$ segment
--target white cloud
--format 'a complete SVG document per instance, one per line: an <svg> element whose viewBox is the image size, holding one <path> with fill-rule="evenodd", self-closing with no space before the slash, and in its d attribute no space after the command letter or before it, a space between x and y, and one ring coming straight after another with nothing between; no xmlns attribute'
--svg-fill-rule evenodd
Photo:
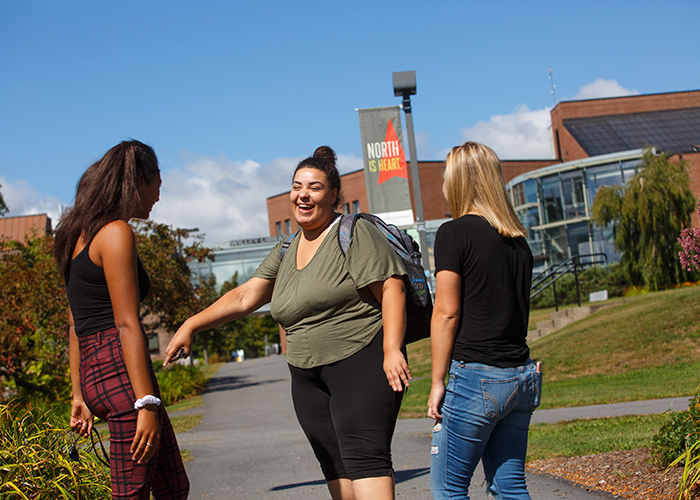
<svg viewBox="0 0 700 500"><path fill-rule="evenodd" d="M507 115L493 115L488 122L481 121L472 127L462 130L462 135L465 140L471 140L483 143L490 147L503 159L546 159L555 157L551 145L549 129L551 125L550 108L531 110L525 105L520 105L514 109L512 113ZM635 95L640 93L635 89L627 89L623 87L615 80L608 80L600 78L591 83L583 85L572 99L577 100ZM450 150L445 150L444 155Z"/></svg>
<svg viewBox="0 0 700 500"><path fill-rule="evenodd" d="M551 124L550 109L531 110L525 105L520 105L509 115L494 115L488 122L480 121L472 127L462 130L462 135L465 140L480 142L490 147L498 154L501 159L544 159L552 157L548 129Z"/></svg>
<svg viewBox="0 0 700 500"><path fill-rule="evenodd" d="M300 158L279 158L263 165L253 160L237 161L223 157L217 158L184 154L183 167L163 170L160 199L151 212L151 220L181 228L199 228L207 243L218 243L236 239L255 238L269 235L269 230L266 198L289 191L294 170ZM47 213L56 227L61 204L66 202L37 192L26 180L16 180L11 182L0 176L0 190L10 211L7 216ZM338 168L341 174L362 169L362 160L352 155L342 155L338 156Z"/></svg>
<svg viewBox="0 0 700 500"><path fill-rule="evenodd" d="M64 202L57 198L44 195L35 190L26 180L19 179L10 181L0 175L0 191L9 210L6 217L27 215L46 214L51 218L54 229L58 221L61 207Z"/></svg>
<svg viewBox="0 0 700 500"><path fill-rule="evenodd" d="M348 155L338 154L337 161L337 167L341 175L351 172L363 169L363 160L353 155Z"/></svg>
<svg viewBox="0 0 700 500"><path fill-rule="evenodd" d="M615 80L607 80L602 78L598 78L593 82L585 85L581 87L576 95L571 99L576 100L580 100L601 98L616 97L632 95L636 95L640 93L638 90L634 89L630 90L623 87Z"/></svg>
<svg viewBox="0 0 700 500"><path fill-rule="evenodd" d="M182 228L198 228L205 236L207 242L222 242L230 240L265 236L269 234L266 198L288 190L291 183L291 176L297 160L282 158L266 164L261 164L252 160L239 161L203 156L186 156L183 168L168 170L162 173L163 181L160 198L150 215L153 220Z"/></svg>
<svg viewBox="0 0 700 500"><path fill-rule="evenodd" d="M162 173L163 182L160 199L150 215L153 220L182 228L199 228L208 244L238 239L261 237L269 235L267 207L266 198L286 192L290 189L294 169L299 158L280 158L264 165L252 160L236 161L225 158L185 155L185 165L181 168L168 170ZM338 155L338 168L341 174L362 169L362 160L350 155Z"/></svg>

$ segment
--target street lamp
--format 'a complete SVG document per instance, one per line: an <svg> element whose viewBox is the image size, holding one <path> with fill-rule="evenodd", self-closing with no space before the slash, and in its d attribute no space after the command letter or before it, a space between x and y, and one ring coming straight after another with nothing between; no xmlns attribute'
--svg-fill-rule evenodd
<svg viewBox="0 0 700 500"><path fill-rule="evenodd" d="M417 89L415 71L403 71L401 72L393 72L393 81L394 95L403 97L402 105L405 115L409 147L410 160L414 199L415 219L415 226L418 232L424 270L430 271L427 239L425 231L425 224L421 190L416 151L410 96L416 94Z"/></svg>

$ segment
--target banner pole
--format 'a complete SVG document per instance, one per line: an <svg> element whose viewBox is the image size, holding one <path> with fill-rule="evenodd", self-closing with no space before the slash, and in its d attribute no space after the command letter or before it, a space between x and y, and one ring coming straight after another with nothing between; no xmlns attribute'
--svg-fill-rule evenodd
<svg viewBox="0 0 700 500"><path fill-rule="evenodd" d="M415 226L419 236L419 242L421 250L423 267L432 277L432 271L429 264L427 238L426 234L422 196L418 166L411 106L410 95L416 93L415 78L415 72L394 72L394 87L395 95L402 95L403 98L402 105L405 115L409 146L411 175L413 187L415 218ZM410 82L406 86L402 86L406 82Z"/></svg>

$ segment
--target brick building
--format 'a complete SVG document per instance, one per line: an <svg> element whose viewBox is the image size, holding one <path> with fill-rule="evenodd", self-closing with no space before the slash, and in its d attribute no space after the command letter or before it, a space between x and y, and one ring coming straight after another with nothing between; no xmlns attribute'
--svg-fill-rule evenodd
<svg viewBox="0 0 700 500"><path fill-rule="evenodd" d="M572 256L595 251L605 251L613 260L618 257L611 243L611 235L603 228L594 228L589 224L592 201L598 186L626 182L637 170L644 148L652 147L672 158L683 158L690 163L691 190L700 197L700 91L680 92L561 102L551 111L551 136L555 158L538 160L502 160L504 177L519 215L531 233L530 244L541 268L554 264ZM427 234L430 255L434 233L439 225L450 217L449 208L441 193L444 161L418 161ZM277 237L297 231L287 192L267 199L270 236ZM345 214L368 210L364 172L360 170L342 175ZM412 178L408 175L409 189L413 199Z"/></svg>

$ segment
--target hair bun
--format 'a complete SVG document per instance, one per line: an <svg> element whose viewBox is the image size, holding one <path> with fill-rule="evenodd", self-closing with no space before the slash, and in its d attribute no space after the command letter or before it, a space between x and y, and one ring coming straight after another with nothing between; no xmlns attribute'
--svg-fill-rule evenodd
<svg viewBox="0 0 700 500"><path fill-rule="evenodd" d="M312 157L317 158L328 160L335 164L336 160L336 154L333 149L328 146L319 146L314 152Z"/></svg>

